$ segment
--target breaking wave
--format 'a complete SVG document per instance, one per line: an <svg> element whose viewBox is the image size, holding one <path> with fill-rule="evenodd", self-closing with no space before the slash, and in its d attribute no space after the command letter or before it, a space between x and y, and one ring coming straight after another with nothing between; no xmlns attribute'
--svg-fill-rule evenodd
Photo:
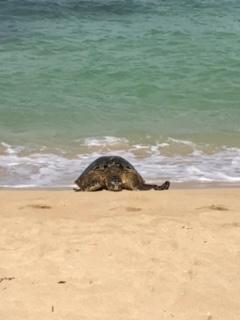
<svg viewBox="0 0 240 320"><path fill-rule="evenodd" d="M124 157L132 163L145 179L147 181L160 181L168 179L175 183L198 182L196 183L208 182L234 184L240 184L240 149L226 146L216 147L208 145L198 145L190 141L176 139L172 138L152 144L141 144L131 143L125 138L109 137L94 138L81 139L74 142L71 151L61 150L50 150L46 147L36 148L32 148L21 146L13 146L6 143L2 142L0 146L0 187L11 187L15 188L32 187L71 187L74 181L91 161L102 155L118 155Z"/></svg>

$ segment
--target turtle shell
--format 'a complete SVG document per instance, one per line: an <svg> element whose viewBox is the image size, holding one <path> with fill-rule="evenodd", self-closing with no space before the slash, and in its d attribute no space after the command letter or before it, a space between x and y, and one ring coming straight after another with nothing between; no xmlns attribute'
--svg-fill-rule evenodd
<svg viewBox="0 0 240 320"><path fill-rule="evenodd" d="M128 161L123 158L119 156L103 156L98 158L94 161L83 171L82 175L86 175L87 174L91 171L104 171L113 167L117 167L121 169L129 170L133 170L136 171L136 170Z"/></svg>

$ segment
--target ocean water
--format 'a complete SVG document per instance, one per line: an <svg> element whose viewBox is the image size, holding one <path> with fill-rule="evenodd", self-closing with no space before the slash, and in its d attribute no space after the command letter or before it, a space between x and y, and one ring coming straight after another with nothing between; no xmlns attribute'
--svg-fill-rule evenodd
<svg viewBox="0 0 240 320"><path fill-rule="evenodd" d="M234 0L0 0L0 187L54 187L71 186L74 180L90 162L100 155L113 154L122 155L132 162L147 181L160 181L168 179L174 182L205 183L210 182L240 186L240 0Z"/></svg>

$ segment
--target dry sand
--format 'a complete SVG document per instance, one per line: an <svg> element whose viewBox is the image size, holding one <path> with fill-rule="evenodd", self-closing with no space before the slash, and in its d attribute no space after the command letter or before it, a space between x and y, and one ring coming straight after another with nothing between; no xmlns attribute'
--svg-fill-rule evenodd
<svg viewBox="0 0 240 320"><path fill-rule="evenodd" d="M195 320L240 320L240 189L205 189L203 190L171 190L163 192L123 192L75 193L71 191L0 191L0 320L46 320L50 319L65 320L160 320L164 319Z"/></svg>

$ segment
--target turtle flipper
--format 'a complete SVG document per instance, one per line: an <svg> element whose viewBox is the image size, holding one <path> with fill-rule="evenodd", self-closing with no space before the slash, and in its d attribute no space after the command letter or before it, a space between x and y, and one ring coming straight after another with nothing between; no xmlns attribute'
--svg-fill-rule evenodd
<svg viewBox="0 0 240 320"><path fill-rule="evenodd" d="M103 189L103 187L101 183L96 181L92 181L89 185L85 186L81 186L81 188L79 185L79 188L74 188L72 189L76 192L80 192L80 191L82 192L87 191L91 192L98 191Z"/></svg>
<svg viewBox="0 0 240 320"><path fill-rule="evenodd" d="M150 184L145 184L141 185L138 189L134 189L137 190L144 191L153 189L157 186L156 185Z"/></svg>
<svg viewBox="0 0 240 320"><path fill-rule="evenodd" d="M168 190L170 186L170 182L169 181L165 181L162 185L154 187L154 190Z"/></svg>
<svg viewBox="0 0 240 320"><path fill-rule="evenodd" d="M162 185L158 186L160 185L152 184L143 184L139 190L143 190L141 191L148 190L152 190L150 189L157 190L165 190L169 189L170 183L169 181L165 181Z"/></svg>
<svg viewBox="0 0 240 320"><path fill-rule="evenodd" d="M74 188L72 189L76 192L82 191L80 188Z"/></svg>
<svg viewBox="0 0 240 320"><path fill-rule="evenodd" d="M97 181L92 181L92 182L91 184L87 186L86 191L94 192L95 191L99 191L103 189L103 187L101 183Z"/></svg>

